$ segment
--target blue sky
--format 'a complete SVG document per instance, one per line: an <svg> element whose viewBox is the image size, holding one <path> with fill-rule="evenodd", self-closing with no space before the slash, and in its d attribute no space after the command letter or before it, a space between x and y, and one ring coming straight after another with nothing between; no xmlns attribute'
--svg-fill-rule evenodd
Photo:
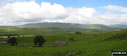
<svg viewBox="0 0 127 56"><path fill-rule="evenodd" d="M36 0L37 3L41 3L42 1L45 2L50 2L51 4L56 3L60 4L66 7L70 7L77 8L84 7L82 6L96 8L102 6L111 5L122 6L126 7L127 5L127 0Z"/></svg>
<svg viewBox="0 0 127 56"><path fill-rule="evenodd" d="M80 8L84 6L87 7L97 8L101 6L113 5L120 6L127 7L127 0L34 0L39 4L41 4L41 2L48 2L52 4L56 3L59 4L63 5L63 6L67 7ZM14 0L17 1L32 1L30 0Z"/></svg>

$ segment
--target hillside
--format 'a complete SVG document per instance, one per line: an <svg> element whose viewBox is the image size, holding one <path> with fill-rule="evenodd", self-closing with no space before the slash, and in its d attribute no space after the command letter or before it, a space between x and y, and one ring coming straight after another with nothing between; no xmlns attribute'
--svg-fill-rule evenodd
<svg viewBox="0 0 127 56"><path fill-rule="evenodd" d="M81 32L99 32L112 31L119 30L123 28L109 26L100 24L85 24L87 25L82 24L78 24L64 23L30 23L32 24L28 24L17 26L0 26L0 31L1 29L0 33L2 34L6 34L4 33L8 34L12 33L11 34L13 33L14 34L32 34L36 35L41 34L48 34L57 33L55 34L59 33L74 32L78 32L76 31Z"/></svg>
<svg viewBox="0 0 127 56"><path fill-rule="evenodd" d="M80 24L66 23L48 23L44 22L46 23L36 23L26 24L22 26L25 26L29 27L27 26L31 27L29 26L34 27L42 27L55 28L77 28L89 30L113 30L120 29L120 27L114 27L106 25L100 24Z"/></svg>
<svg viewBox="0 0 127 56"><path fill-rule="evenodd" d="M117 24L115 25L111 25L114 27L125 29L127 28L127 25L125 24Z"/></svg>

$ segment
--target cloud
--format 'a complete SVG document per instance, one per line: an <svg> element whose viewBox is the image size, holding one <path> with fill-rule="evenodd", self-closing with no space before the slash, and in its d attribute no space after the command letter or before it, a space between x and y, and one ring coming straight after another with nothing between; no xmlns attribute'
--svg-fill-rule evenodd
<svg viewBox="0 0 127 56"><path fill-rule="evenodd" d="M111 11L118 11L123 12L127 12L127 7L118 6L108 5L109 6L105 6L104 8Z"/></svg>
<svg viewBox="0 0 127 56"><path fill-rule="evenodd" d="M63 22L69 23L69 22L73 23L77 23L84 24L88 23L90 17L91 19L92 17L96 11L94 10L96 9L83 7L81 8L66 8L67 12L69 12L68 15L69 16L64 19L63 18Z"/></svg>
<svg viewBox="0 0 127 56"><path fill-rule="evenodd" d="M56 18L59 23L59 21L62 22L77 23L83 23L83 21L88 20L84 18L88 18L92 17L92 16L95 12L96 11L92 8L88 8L84 7L80 8L66 8L63 6L59 4L51 4L47 2L42 2L41 5L40 5L33 1L29 2L21 2L9 3L4 6L1 8L0 9L0 24L3 25L13 25L18 23L19 24L23 22L27 22L25 23L32 22L39 22L43 21L41 22L48 21L54 21Z"/></svg>
<svg viewBox="0 0 127 56"><path fill-rule="evenodd" d="M46 22L54 22L71 23L88 24L105 24L109 25L114 24L126 24L127 20L126 21L127 15L127 14L119 14L109 13L105 13L101 14L103 13L98 14L96 14L100 12L98 11L96 11L95 8L88 8L84 6L85 7L79 8L65 7L62 5L54 3L55 4L51 4L47 2L42 2L41 4L37 4L35 1L31 1L27 2L23 1L25 2L19 2L9 3L5 5L0 8L0 25L20 25L28 23ZM118 11L127 12L125 7L119 6L113 6L109 5L111 6L105 6L104 8L108 9L107 10L112 10L110 11L114 10ZM13 1L15 0L11 0L9 1ZM109 11L105 11L107 12Z"/></svg>
<svg viewBox="0 0 127 56"><path fill-rule="evenodd" d="M121 24L127 24L127 20L126 17L127 19L127 14L117 14L109 13L105 13L107 14L102 14L92 17L94 18L92 22L94 22L91 24L104 24L108 25Z"/></svg>
<svg viewBox="0 0 127 56"><path fill-rule="evenodd" d="M33 21L39 21L44 19L48 19L59 18L65 17L66 12L64 7L58 4L55 4L51 5L51 4L46 2L42 2L42 3L43 4L39 5L36 3L32 1L30 2L18 2L10 4L5 5L5 6L0 9L0 20L1 22L0 23L3 24L9 24L19 22L31 22L29 21L33 22L31 21L35 22Z"/></svg>

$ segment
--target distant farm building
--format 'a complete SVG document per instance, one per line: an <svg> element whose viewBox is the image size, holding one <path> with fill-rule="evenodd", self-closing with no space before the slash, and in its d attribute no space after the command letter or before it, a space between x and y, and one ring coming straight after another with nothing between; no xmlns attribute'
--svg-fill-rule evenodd
<svg viewBox="0 0 127 56"><path fill-rule="evenodd" d="M64 46L68 45L68 42L66 41L56 41L56 46Z"/></svg>

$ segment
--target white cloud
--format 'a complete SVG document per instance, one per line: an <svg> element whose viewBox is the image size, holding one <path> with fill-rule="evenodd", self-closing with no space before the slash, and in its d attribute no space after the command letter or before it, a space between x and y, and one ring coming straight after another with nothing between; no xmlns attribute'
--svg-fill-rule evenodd
<svg viewBox="0 0 127 56"><path fill-rule="evenodd" d="M37 4L37 3L30 1L32 2L18 2L10 4L5 5L4 7L0 8L0 19L1 23L0 21L1 25L3 24L4 25L8 24L6 25L10 24L11 26L12 23L16 23L17 25L17 22L24 22L27 21L25 22L29 21L27 22L31 21L35 22L33 21L39 21L45 19L60 18L65 17L66 12L64 7L62 5L56 4L50 5L52 4L44 2L40 5Z"/></svg>
<svg viewBox="0 0 127 56"><path fill-rule="evenodd" d="M106 6L103 8L110 10L111 11L115 10L116 11L127 12L127 7L118 6L108 5L110 6Z"/></svg>
<svg viewBox="0 0 127 56"><path fill-rule="evenodd" d="M66 8L66 10L68 13L67 12L68 16L61 20L63 21L60 22L69 23L78 23L83 24L88 23L90 17L91 19L93 15L96 11L92 8L89 8L83 7L81 8Z"/></svg>
<svg viewBox="0 0 127 56"><path fill-rule="evenodd" d="M108 13L106 14L101 14L97 16L92 17L94 18L92 25L93 24L104 24L108 25L121 24L127 24L127 14L114 14Z"/></svg>
<svg viewBox="0 0 127 56"><path fill-rule="evenodd" d="M100 14L95 16L95 15L97 11L93 8L81 7L83 8L67 8L59 4L51 4L47 2L42 2L40 5L33 1L29 1L31 2L21 2L9 3L4 6L0 8L0 25L18 25L28 23L45 22L54 22L71 23L88 24L126 24L127 20L126 21L127 15L127 14L116 14L110 13ZM116 5L116 7L112 6L107 6L103 8L107 8L108 11L110 7L110 10L119 10L123 12L126 12L126 8L122 7L120 7L125 9L119 9L119 6L118 9ZM9 1L14 1L12 0L11 0Z"/></svg>
<svg viewBox="0 0 127 56"><path fill-rule="evenodd" d="M46 20L50 21L54 21L49 19L57 19L56 23L58 21L62 22L75 23L84 23L85 20L88 20L86 19L92 17L92 16L95 12L96 11L92 8L88 8L84 7L80 8L66 8L63 6L59 4L55 4L51 5L50 3L46 2L42 2L41 5L40 5L33 1L29 2L21 2L9 3L4 6L0 9L0 24L3 25L8 25L17 24L18 21L19 24L23 22L29 23L27 22L33 22L42 21L42 22Z"/></svg>

